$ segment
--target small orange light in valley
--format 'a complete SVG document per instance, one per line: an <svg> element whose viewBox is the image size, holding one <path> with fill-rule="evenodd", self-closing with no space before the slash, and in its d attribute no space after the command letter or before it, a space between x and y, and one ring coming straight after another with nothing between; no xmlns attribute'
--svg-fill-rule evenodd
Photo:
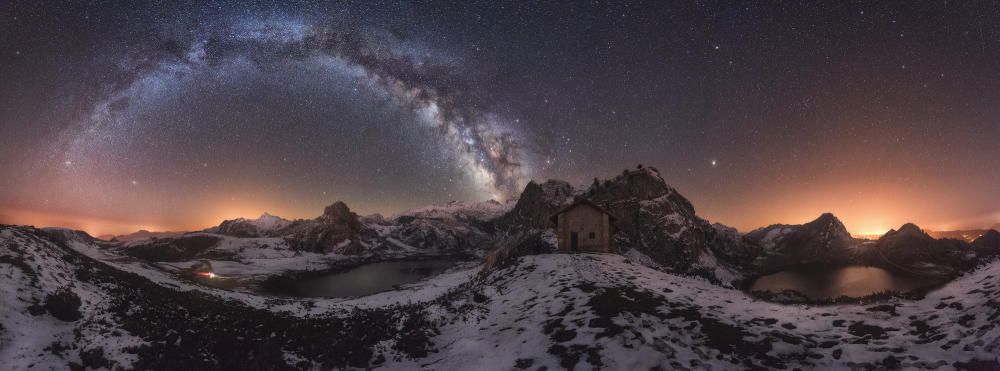
<svg viewBox="0 0 1000 371"><path fill-rule="evenodd" d="M196 272L197 275L209 278L213 278L218 277L212 272Z"/></svg>

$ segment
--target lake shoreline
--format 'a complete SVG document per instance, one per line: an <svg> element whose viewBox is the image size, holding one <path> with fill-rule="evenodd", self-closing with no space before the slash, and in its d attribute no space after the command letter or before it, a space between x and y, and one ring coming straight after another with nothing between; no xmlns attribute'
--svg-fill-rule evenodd
<svg viewBox="0 0 1000 371"><path fill-rule="evenodd" d="M433 274L424 276L420 280L442 273L464 263L475 262L477 258L459 254L452 254L448 255L424 255L383 259L371 259L355 260L347 264L343 264L326 269L311 271L293 271L271 276L260 282L255 290L258 294L289 298L323 298L354 297L358 295L341 296L309 295L302 294L298 286L307 281L347 274L357 269L379 264L394 263L448 262L449 267ZM387 291L391 291L395 288L390 287L383 290L374 291L360 296L365 296Z"/></svg>
<svg viewBox="0 0 1000 371"><path fill-rule="evenodd" d="M880 302L895 299L915 300L921 298L927 293L939 288L951 280L942 278L903 274L875 266L866 265L822 264L806 264L759 276L743 281L742 290L752 297L778 303L824 305Z"/></svg>

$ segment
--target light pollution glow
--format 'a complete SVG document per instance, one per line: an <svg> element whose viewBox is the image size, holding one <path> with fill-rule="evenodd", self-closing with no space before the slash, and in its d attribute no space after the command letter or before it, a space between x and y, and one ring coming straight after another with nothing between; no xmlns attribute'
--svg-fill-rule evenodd
<svg viewBox="0 0 1000 371"><path fill-rule="evenodd" d="M809 192L773 194L746 203L743 207L761 206L759 210L748 210L738 207L715 210L699 207L699 200L692 199L698 214L707 219L736 227L743 232L771 224L799 224L809 222L825 212L831 212L840 218L851 233L857 235L880 235L907 222L912 222L931 230L950 230L988 227L1000 220L1000 213L989 213L978 217L961 219L956 212L939 207L937 202L914 205L908 201L907 192L872 192L869 197L852 199L842 202L833 202L839 195L822 193L823 189ZM136 216L117 219L68 213L37 211L26 209L0 209L0 223L42 226L56 226L83 230L95 236L126 234L140 230L157 231L194 231L217 225L224 220L242 217L255 218L264 212L290 219L317 217L322 211L324 203L294 205L277 198L265 198L260 195L249 197L235 197L205 204L199 212L174 215L166 214L159 218ZM348 205L361 214L380 212L387 215L403 210L384 205L379 209L373 209L364 205ZM740 220L741 213L753 214L751 219ZM782 202L788 206L779 206Z"/></svg>

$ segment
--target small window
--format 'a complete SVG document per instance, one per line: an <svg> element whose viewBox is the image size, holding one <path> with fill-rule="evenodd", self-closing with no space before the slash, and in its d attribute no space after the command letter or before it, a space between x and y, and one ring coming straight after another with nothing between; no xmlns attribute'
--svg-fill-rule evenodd
<svg viewBox="0 0 1000 371"><path fill-rule="evenodd" d="M589 236L590 239L594 239L596 236L595 232L591 232L590 231Z"/></svg>

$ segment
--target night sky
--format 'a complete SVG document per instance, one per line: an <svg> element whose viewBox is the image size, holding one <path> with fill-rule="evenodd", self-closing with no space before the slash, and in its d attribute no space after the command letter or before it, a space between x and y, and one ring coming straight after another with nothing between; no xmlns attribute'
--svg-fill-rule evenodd
<svg viewBox="0 0 1000 371"><path fill-rule="evenodd" d="M639 165L656 166L667 181L693 202L700 216L745 230L773 223L801 223L832 210L855 233L879 233L908 221L933 229L990 226L1000 220L1000 2L800 3L749 7L706 2L592 3L479 1L450 3L357 1L332 4L305 2L248 5L230 1L93 4L86 2L11 1L0 3L0 223L79 227L94 234L202 228L228 218L270 213L292 218L318 216L325 205L341 199L358 212L391 214L412 207L455 200L510 199L530 180L563 179L581 185Z"/></svg>

